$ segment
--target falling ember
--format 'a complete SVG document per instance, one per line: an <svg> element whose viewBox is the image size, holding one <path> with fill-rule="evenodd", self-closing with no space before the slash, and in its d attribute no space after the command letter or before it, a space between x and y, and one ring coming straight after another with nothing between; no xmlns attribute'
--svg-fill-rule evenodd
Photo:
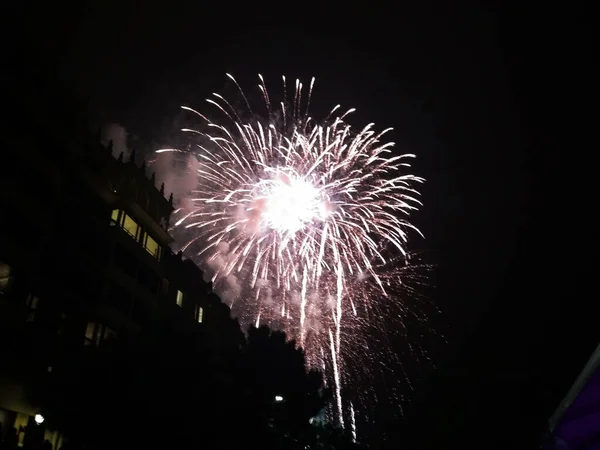
<svg viewBox="0 0 600 450"><path fill-rule="evenodd" d="M356 427L355 416L354 407L351 401L350 403L351 423L352 442L356 442L356 436L357 438L356 431Z"/></svg>
<svg viewBox="0 0 600 450"><path fill-rule="evenodd" d="M232 295L238 317L244 325L261 323L281 327L304 347L309 363L326 371L326 377L335 385L337 421L344 425L342 390L348 342L357 338L356 327L369 321L369 313L377 301L391 302L388 288L399 281L396 276L391 282L386 266L392 258L405 254L410 231L421 234L409 220L411 213L421 205L415 186L425 180L409 173L411 154L392 155L393 143L383 141L388 130L375 132L373 123L356 130L345 121L353 108L339 115L338 104L321 124L308 116L314 78L307 89L298 79L290 102L285 98L286 80L284 76L284 99L281 103L274 102L261 75L259 84L268 116L264 120L257 116L236 80L228 75L238 89L253 119L244 122L230 103L218 93L206 101L225 115L227 125L213 121L194 109L183 107L205 123L199 130L187 129L196 148L198 185L178 213L175 229L188 238L181 250L194 249L197 263L210 272L218 293ZM352 428L355 436L354 404L350 404ZM232 278L241 284L234 289L230 286ZM379 294L365 292L375 286ZM183 152L177 149L163 149L158 151ZM329 347L331 355L322 350Z"/></svg>

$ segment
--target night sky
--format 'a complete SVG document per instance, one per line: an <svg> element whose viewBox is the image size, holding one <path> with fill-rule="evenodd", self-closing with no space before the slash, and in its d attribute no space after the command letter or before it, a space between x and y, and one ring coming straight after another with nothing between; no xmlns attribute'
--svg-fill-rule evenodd
<svg viewBox="0 0 600 450"><path fill-rule="evenodd" d="M326 112L337 103L358 109L353 119L358 125L374 121L379 129L393 127L397 147L418 156L414 171L428 179L422 191L424 207L414 218L427 239L412 241L414 250L423 250L436 265L431 300L443 313L431 320L448 341L432 349L437 368L422 381L406 420L386 424L390 448L411 441L410 448L463 446L469 448L524 448L538 437L541 428L598 342L589 321L578 309L582 289L570 281L572 253L558 250L570 245L560 235L564 218L557 217L558 222L534 220L534 216L561 203L565 192L548 192L545 168L555 168L553 138L540 139L538 133L550 134L554 121L540 126L538 97L554 91L557 101L565 99L540 65L548 63L547 53L561 50L549 36L550 27L536 25L535 14L482 7L474 2L455 2L417 6L361 7L348 4L325 8L301 3L244 3L243 8L226 1L221 8L198 2L168 2L142 8L111 1L87 1L53 21L43 19L54 11L55 4L28 11L21 46L28 48L26 64L57 75L89 102L89 110L98 120L120 123L144 146L167 142L174 135L179 104L203 108L203 99L226 85L225 72L232 73L245 88L254 89L259 72L273 88L282 74L307 81L316 76L314 110Z"/></svg>

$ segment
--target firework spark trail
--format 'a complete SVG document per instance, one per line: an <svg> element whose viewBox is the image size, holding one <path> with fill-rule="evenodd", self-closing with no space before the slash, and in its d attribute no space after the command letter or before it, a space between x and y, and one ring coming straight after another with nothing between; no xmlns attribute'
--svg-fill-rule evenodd
<svg viewBox="0 0 600 450"><path fill-rule="evenodd" d="M329 330L330 346L332 355L333 373L334 380L335 386L335 393L336 401L338 412L338 418L343 428L344 425L343 412L343 408L341 394L341 386L340 373L338 365L339 355L339 348L336 348L331 330Z"/></svg>
<svg viewBox="0 0 600 450"><path fill-rule="evenodd" d="M354 407L351 401L350 403L351 423L351 427L352 441L356 443L356 427L355 416Z"/></svg>
<svg viewBox="0 0 600 450"><path fill-rule="evenodd" d="M242 323L279 324L305 348L308 362L317 367L331 367L335 389L338 420L343 425L342 381L344 366L342 343L352 338L342 332L347 321L353 328L368 319L374 300L357 286L362 281L371 280L385 300L390 284L385 267L390 261L391 248L405 256L409 230L419 232L409 221L409 214L421 205L413 185L425 180L408 173L410 154L393 156L390 149L394 143L381 141L390 128L376 134L371 123L356 132L344 119L353 109L337 115L338 104L320 125L308 115L314 81L313 77L304 102L303 84L297 79L290 105L285 101L286 80L284 76L284 99L275 110L262 75L259 86L269 118L264 120L255 114L248 99L234 77L228 74L240 93L252 118L246 122L224 97L216 93L206 101L226 116L229 126L220 125L192 108L182 106L206 123L202 130L182 129L195 137L198 184L190 196L192 206L177 211L176 230L189 230L191 237L182 248L185 252L193 243L199 247L196 258L200 265L211 268L216 289L226 290L232 278L240 279L247 290L238 308ZM325 345L330 347L331 359L326 361ZM164 149L157 152L182 152L177 149ZM354 423L354 405L350 412Z"/></svg>

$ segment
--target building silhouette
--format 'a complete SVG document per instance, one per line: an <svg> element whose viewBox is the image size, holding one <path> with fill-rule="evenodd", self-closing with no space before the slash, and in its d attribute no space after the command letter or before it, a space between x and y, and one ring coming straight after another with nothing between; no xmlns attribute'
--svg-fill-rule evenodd
<svg viewBox="0 0 600 450"><path fill-rule="evenodd" d="M138 333L143 327L152 327L158 317L166 318L180 329L206 326L207 321L230 320L229 309L211 294L211 285L203 280L202 273L195 264L169 249L172 239L168 231L174 198L166 193L136 154L112 156L111 144L106 148L100 144L100 139L69 114L76 114L77 108L53 111L52 90L14 94L11 106L12 119L1 124L0 203L0 411L1 434L5 436L15 429L22 444L28 433L42 433L56 449L61 447L61 434L55 430L46 430L40 421L39 410L27 400L21 381L32 374L52 371L52 348L75 346L97 346L104 340ZM30 348L46 348L47 361L31 358Z"/></svg>

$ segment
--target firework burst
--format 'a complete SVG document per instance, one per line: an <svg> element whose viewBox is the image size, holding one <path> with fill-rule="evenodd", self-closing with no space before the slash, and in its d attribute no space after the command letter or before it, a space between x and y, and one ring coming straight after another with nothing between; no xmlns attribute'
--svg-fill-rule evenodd
<svg viewBox="0 0 600 450"><path fill-rule="evenodd" d="M210 272L217 292L224 293L234 312L244 324L264 324L283 329L305 349L309 364L323 370L334 386L336 400L335 415L344 424L344 407L342 388L349 365L347 360L364 352L366 342L359 337L382 303L403 305L396 293L402 283L398 275L409 276L406 247L410 232L421 234L409 220L410 213L420 206L415 186L425 180L410 173L411 154L395 155L390 150L394 144L383 139L390 129L376 132L372 123L355 131L345 119L354 109L338 114L339 104L323 121L315 122L308 114L315 78L306 89L297 79L289 99L285 94L287 86L283 77L284 100L274 106L262 76L259 85L268 114L264 119L256 115L243 91L233 77L228 75L237 87L251 118L244 121L231 103L217 93L207 101L225 116L225 122L214 121L192 108L182 107L204 121L201 129L183 129L193 136L187 151L173 148L158 150L191 153L196 157L197 185L178 212L174 228L188 238L182 249L192 250L197 263ZM353 433L355 404L348 407ZM402 259L400 270L395 262Z"/></svg>

